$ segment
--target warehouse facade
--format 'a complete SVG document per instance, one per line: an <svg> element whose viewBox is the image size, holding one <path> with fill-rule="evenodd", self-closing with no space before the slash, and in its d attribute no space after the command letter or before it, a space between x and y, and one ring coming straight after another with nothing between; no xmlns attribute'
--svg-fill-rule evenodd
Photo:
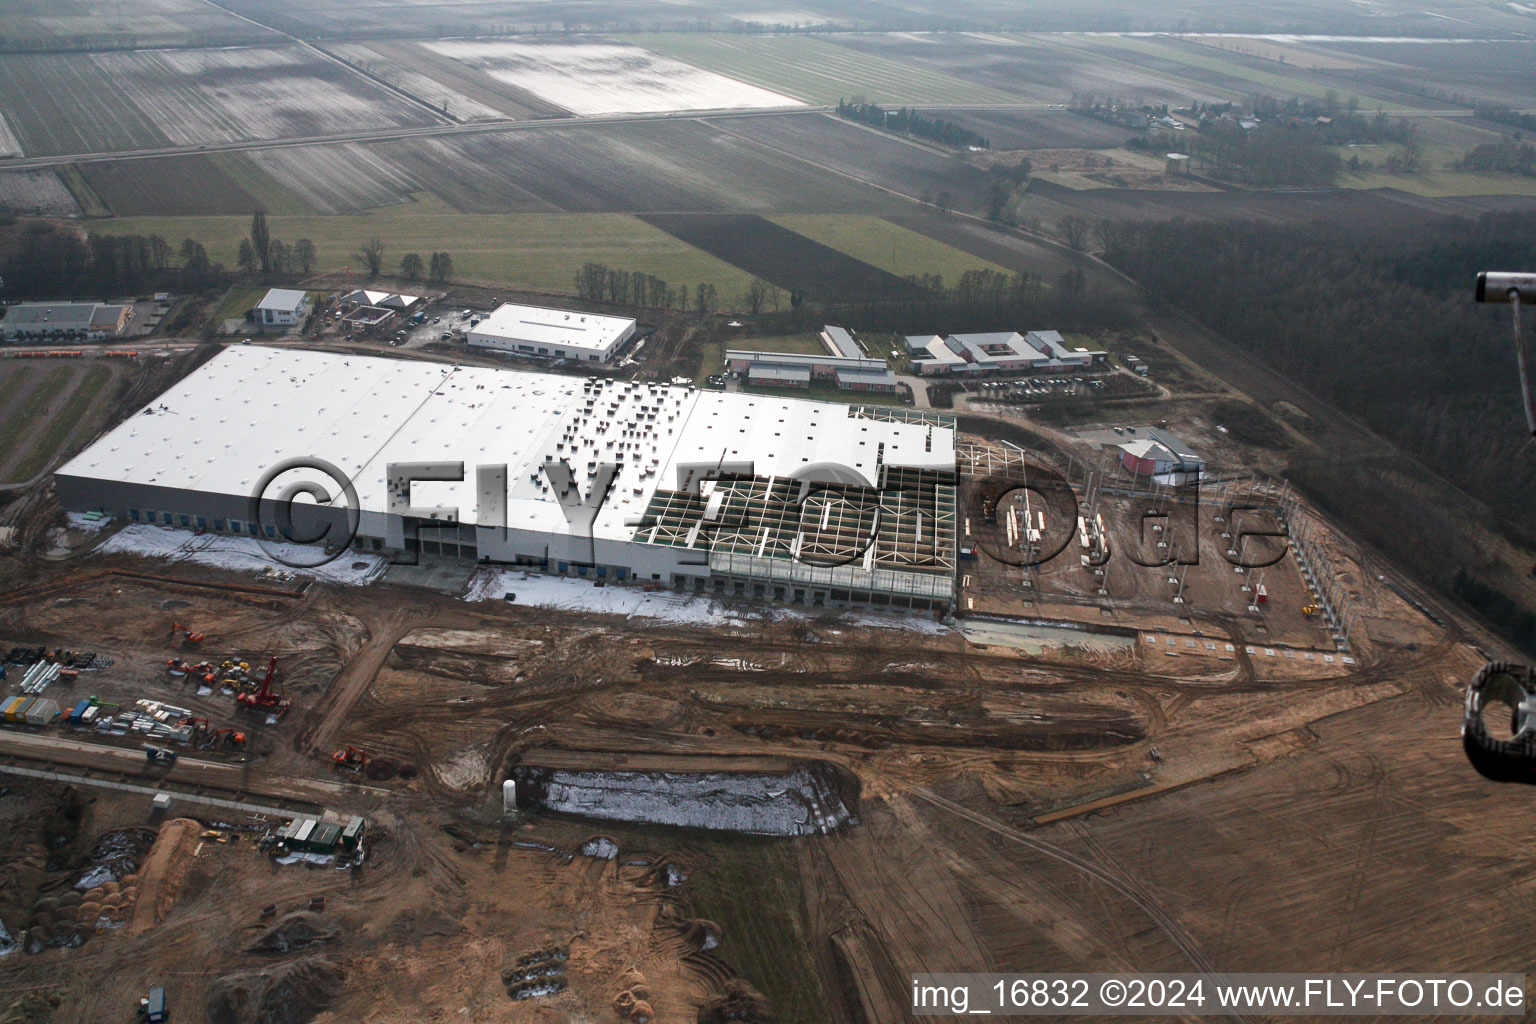
<svg viewBox="0 0 1536 1024"><path fill-rule="evenodd" d="M558 309L504 303L468 332L466 339L468 344L517 354L522 357L606 364L635 336L638 323L633 319Z"/></svg>
<svg viewBox="0 0 1536 1024"><path fill-rule="evenodd" d="M342 483L276 465L289 456L325 460L354 484L358 510L353 548L412 558L474 560L606 580L659 582L683 589L822 604L855 603L945 608L953 593L956 551L953 422L938 414L706 391L667 385L244 346L227 349L62 467L55 478L64 508L106 511L129 521L281 540L275 497L308 479L337 495ZM348 537L342 510L300 500L292 509L297 535Z"/></svg>
<svg viewBox="0 0 1536 1024"><path fill-rule="evenodd" d="M6 308L4 319L0 321L0 336L9 341L60 339L100 341L120 336L128 325L134 308L130 305L89 303L20 303Z"/></svg>

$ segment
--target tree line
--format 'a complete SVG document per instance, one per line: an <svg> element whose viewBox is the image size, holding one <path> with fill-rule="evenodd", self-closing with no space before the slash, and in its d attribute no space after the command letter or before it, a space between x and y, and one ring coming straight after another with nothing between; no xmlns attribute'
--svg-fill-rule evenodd
<svg viewBox="0 0 1536 1024"><path fill-rule="evenodd" d="M132 293L160 287L189 291L201 290L224 282L229 276L223 265L211 260L204 244L188 237L176 246L160 234L88 234L83 240L73 230L42 221L31 221L19 226L11 238L0 266L4 294L20 297L42 297L83 293Z"/></svg>
<svg viewBox="0 0 1536 1024"><path fill-rule="evenodd" d="M837 113L842 117L888 131L916 136L957 148L990 149L989 139L952 121L927 117L905 107L892 111L856 98L852 101L838 100Z"/></svg>
<svg viewBox="0 0 1536 1024"><path fill-rule="evenodd" d="M693 287L683 284L674 288L669 282L649 273L611 268L600 262L587 262L574 275L577 298L589 301L662 310L674 310L685 313L691 309L701 315L720 309L720 301L717 288L713 283L702 282Z"/></svg>
<svg viewBox="0 0 1536 1024"><path fill-rule="evenodd" d="M1254 223L1121 224L1107 231L1106 257L1148 287L1221 331L1228 339L1354 416L1494 511L1504 532L1529 543L1536 539L1536 460L1529 458L1507 307L1477 307L1470 296L1479 270L1536 266L1536 213L1526 212L1368 228L1319 222L1301 227ZM1392 487L1364 472L1329 464L1304 468L1310 478L1360 524L1402 520L1377 540L1417 566L1435 565L1440 584L1449 589L1457 565L1476 575L1483 555L1471 544L1452 561L1444 557L1457 526L1452 516L1444 532L1431 528L1433 495L1398 500Z"/></svg>

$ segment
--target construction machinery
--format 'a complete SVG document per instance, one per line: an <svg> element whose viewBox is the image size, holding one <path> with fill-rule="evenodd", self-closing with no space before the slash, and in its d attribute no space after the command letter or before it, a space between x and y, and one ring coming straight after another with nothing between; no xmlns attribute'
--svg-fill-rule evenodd
<svg viewBox="0 0 1536 1024"><path fill-rule="evenodd" d="M369 755L360 748L348 745L344 749L333 752L333 765L338 768L356 772L365 767L369 759Z"/></svg>
<svg viewBox="0 0 1536 1024"><path fill-rule="evenodd" d="M243 749L247 741L246 733L232 728L222 728L215 731L213 735L215 744L222 749L231 750Z"/></svg>
<svg viewBox="0 0 1536 1024"><path fill-rule="evenodd" d="M1309 604L1303 606L1302 611L1305 616L1315 616L1319 610L1317 605L1309 603Z"/></svg>
<svg viewBox="0 0 1536 1024"><path fill-rule="evenodd" d="M204 634L179 623L173 621L167 638L173 640L179 636L183 638L185 644L196 645L204 639Z"/></svg>
<svg viewBox="0 0 1536 1024"><path fill-rule="evenodd" d="M143 1024L164 1024L171 1019L167 1008L165 991L163 986L155 986L149 990L145 996L140 998L136 1019Z"/></svg>
<svg viewBox="0 0 1536 1024"><path fill-rule="evenodd" d="M251 692L243 692L236 695L236 708L280 714L287 709L288 703L284 698L282 692L273 689L277 659L274 655L269 660L267 671L259 687Z"/></svg>

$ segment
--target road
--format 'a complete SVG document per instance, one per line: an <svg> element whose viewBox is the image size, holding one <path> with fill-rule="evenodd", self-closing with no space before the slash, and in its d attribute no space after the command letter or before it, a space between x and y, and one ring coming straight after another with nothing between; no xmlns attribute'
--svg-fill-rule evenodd
<svg viewBox="0 0 1536 1024"><path fill-rule="evenodd" d="M170 768L148 765L143 748L108 745L81 739L57 727L41 732L25 732L10 728L0 733L0 754L56 766L116 773L146 784L161 780L192 789L215 789L225 793L260 797L276 801L299 801L326 806L341 803L353 805L386 795L385 791L347 781L303 778L269 772L257 766L218 762L182 757Z"/></svg>

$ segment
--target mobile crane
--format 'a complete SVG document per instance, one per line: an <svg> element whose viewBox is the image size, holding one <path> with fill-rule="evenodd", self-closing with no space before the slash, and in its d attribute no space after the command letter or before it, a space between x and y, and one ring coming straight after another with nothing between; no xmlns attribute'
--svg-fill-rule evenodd
<svg viewBox="0 0 1536 1024"><path fill-rule="evenodd" d="M275 714L280 714L287 710L288 704L281 691L274 691L273 686L277 661L277 657L271 656L266 673L260 685L255 691L238 693L236 697L237 708L256 711L265 711Z"/></svg>

